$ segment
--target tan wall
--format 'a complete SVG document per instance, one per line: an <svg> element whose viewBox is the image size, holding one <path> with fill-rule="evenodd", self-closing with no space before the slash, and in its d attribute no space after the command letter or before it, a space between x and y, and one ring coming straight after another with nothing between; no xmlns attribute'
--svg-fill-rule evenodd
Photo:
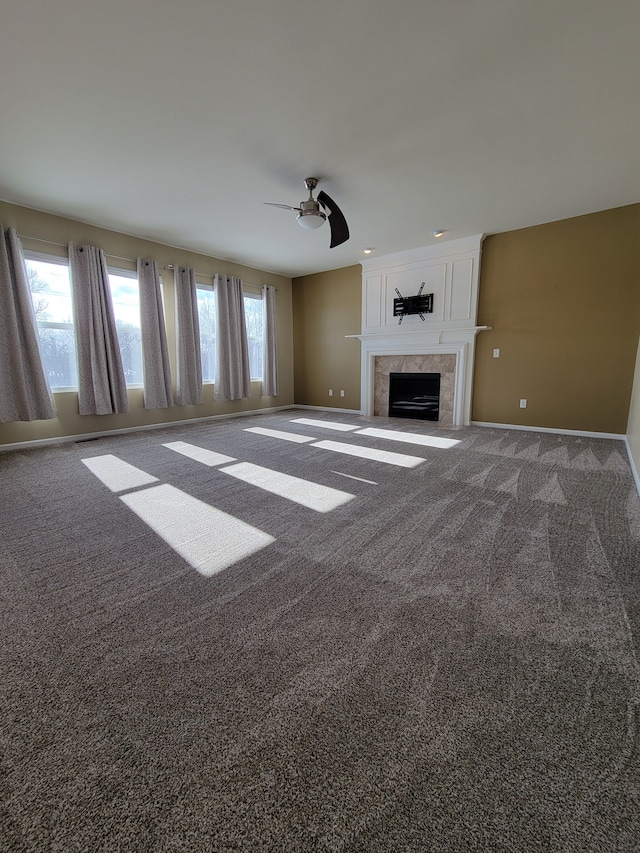
<svg viewBox="0 0 640 853"><path fill-rule="evenodd" d="M627 431L627 437L631 453L635 467L636 474L640 479L640 341L639 339L635 368L634 381L629 416Z"/></svg>
<svg viewBox="0 0 640 853"><path fill-rule="evenodd" d="M491 325L494 330L478 334L472 417L477 421L624 434L626 430L640 325L640 204L487 237L483 245L479 297L478 325ZM527 409L519 409L520 397L529 400ZM492 358L492 349L500 347L500 359Z"/></svg>
<svg viewBox="0 0 640 853"><path fill-rule="evenodd" d="M59 417L46 421L0 424L0 445L26 441L135 427L293 404L292 285L288 278L199 254L148 241L0 201L0 223L6 227L13 225L21 236L24 248L67 257L66 245L70 242L97 245L107 253L109 262L122 268L135 269L135 259L127 263L119 258L136 259L139 255L157 260L162 275L171 369L175 387L175 322L173 274L161 267L169 264L195 267L196 272L210 277L218 273L240 276L247 285L271 284L277 288L277 308L279 397L261 397L261 383L252 383L251 397L244 400L222 403L213 401L213 385L205 384L203 405L146 411L143 406L142 389L130 389L129 396L131 411L127 414L99 416L80 416L77 412L77 394L70 392L54 394Z"/></svg>
<svg viewBox="0 0 640 853"><path fill-rule="evenodd" d="M293 279L295 398L296 404L360 410L360 342L356 339L345 339L346 335L360 334L361 328L362 270L359 265ZM340 390L345 390L345 396L340 398ZM330 387L334 392L331 398L328 394Z"/></svg>

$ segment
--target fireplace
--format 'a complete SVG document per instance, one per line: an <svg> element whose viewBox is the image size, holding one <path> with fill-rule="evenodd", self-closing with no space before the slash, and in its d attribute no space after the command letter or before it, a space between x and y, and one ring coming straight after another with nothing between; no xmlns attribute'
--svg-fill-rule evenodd
<svg viewBox="0 0 640 853"><path fill-rule="evenodd" d="M373 364L373 384L371 406L371 414L383 417L389 416L389 394L392 374L438 374L440 378L439 383L439 399L437 423L441 426L452 426L455 422L455 394L457 361L456 354L443 354L387 355L375 355L372 360Z"/></svg>
<svg viewBox="0 0 640 853"><path fill-rule="evenodd" d="M422 413L408 416L423 418L426 412L441 427L460 426L470 424L475 342L476 334L491 327L476 325L481 246L483 235L479 234L363 261L361 334L352 335L361 342L361 412L367 416L406 417L408 412L418 411L413 402L400 399L405 411L390 410L390 378L392 374L440 374L437 413L431 400L423 400ZM406 315L400 325L393 311L394 299L423 293L432 295L433 312L423 315ZM436 391L416 391L416 397L435 397Z"/></svg>
<svg viewBox="0 0 640 853"><path fill-rule="evenodd" d="M438 422L439 418L440 378L440 373L416 373L403 372L389 374L389 400L388 413L390 417L399 417L425 420Z"/></svg>

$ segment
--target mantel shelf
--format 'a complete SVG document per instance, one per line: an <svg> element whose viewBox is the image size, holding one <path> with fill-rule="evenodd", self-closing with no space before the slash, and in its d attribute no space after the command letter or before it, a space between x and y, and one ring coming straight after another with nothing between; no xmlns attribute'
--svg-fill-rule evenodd
<svg viewBox="0 0 640 853"><path fill-rule="evenodd" d="M492 330L492 326L473 326L467 327L454 328L450 327L430 328L422 330L410 331L398 331L386 329L384 332L376 333L347 335L344 337L348 339L369 340L380 340L386 338L420 338L426 335L443 334L461 334L476 333L487 330Z"/></svg>

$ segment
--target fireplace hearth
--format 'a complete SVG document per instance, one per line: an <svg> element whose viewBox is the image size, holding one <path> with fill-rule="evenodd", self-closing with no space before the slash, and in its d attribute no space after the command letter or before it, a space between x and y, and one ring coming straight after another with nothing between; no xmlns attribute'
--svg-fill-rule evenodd
<svg viewBox="0 0 640 853"><path fill-rule="evenodd" d="M389 374L389 406L388 413L390 417L410 418L437 422L439 418L440 384L440 373L428 373L394 372Z"/></svg>

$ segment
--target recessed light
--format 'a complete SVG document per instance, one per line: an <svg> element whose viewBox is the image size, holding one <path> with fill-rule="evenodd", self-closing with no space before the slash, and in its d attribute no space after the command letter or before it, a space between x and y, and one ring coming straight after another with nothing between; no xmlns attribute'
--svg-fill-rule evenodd
<svg viewBox="0 0 640 853"><path fill-rule="evenodd" d="M374 250L373 246L368 248L364 248L363 251L364 254L371 254Z"/></svg>
<svg viewBox="0 0 640 853"><path fill-rule="evenodd" d="M433 237L438 238L442 237L446 232L446 230L442 229L437 229L432 232Z"/></svg>

